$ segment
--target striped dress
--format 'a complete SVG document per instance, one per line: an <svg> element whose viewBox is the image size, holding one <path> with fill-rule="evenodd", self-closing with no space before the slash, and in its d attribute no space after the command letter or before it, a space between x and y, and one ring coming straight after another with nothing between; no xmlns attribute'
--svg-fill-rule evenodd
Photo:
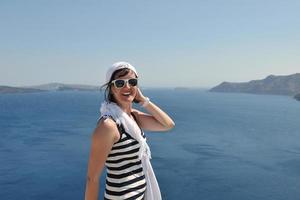
<svg viewBox="0 0 300 200"><path fill-rule="evenodd" d="M113 144L110 154L109 154L105 164L107 169L106 184L105 192L104 197L105 200L139 200L144 198L146 187L146 181L142 166L141 160L138 155L140 147L139 142L126 133L122 125L118 126L120 136L120 140ZM146 137L141 129L141 133L144 138Z"/></svg>

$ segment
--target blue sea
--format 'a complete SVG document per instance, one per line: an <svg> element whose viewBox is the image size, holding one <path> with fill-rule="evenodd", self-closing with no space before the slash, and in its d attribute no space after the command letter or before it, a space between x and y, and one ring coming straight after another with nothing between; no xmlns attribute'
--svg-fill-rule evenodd
<svg viewBox="0 0 300 200"><path fill-rule="evenodd" d="M213 93L198 89L183 90L163 89L145 89L144 93L148 96L174 119L176 127L168 132L145 132L152 151L152 162L161 190L164 200L180 200L185 199L206 200L295 200L300 198L300 103L289 96ZM25 94L0 94L0 199L11 200L54 200L84 199L84 194L88 159L92 133L99 115L99 107L103 97L100 92L49 92ZM102 199L105 174L101 174L101 190L99 199Z"/></svg>

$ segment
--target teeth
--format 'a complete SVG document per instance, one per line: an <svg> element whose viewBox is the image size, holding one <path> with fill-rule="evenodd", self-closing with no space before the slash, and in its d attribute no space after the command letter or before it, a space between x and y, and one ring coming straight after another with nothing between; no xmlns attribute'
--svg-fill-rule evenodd
<svg viewBox="0 0 300 200"><path fill-rule="evenodd" d="M123 95L130 95L130 92L126 93L123 93Z"/></svg>

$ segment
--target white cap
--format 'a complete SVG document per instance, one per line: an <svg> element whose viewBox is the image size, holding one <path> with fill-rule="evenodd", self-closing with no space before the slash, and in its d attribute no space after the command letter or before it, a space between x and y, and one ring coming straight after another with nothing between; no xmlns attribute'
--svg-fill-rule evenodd
<svg viewBox="0 0 300 200"><path fill-rule="evenodd" d="M107 71L106 75L106 79L105 80L107 84L110 81L112 74L116 71L120 69L127 68L133 71L136 75L138 78L138 75L136 69L130 64L126 62L116 62L118 63L114 63Z"/></svg>

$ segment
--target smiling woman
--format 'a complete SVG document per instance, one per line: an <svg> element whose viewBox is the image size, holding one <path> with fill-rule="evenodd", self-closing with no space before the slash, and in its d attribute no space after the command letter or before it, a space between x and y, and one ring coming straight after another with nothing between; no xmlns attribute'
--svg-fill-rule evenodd
<svg viewBox="0 0 300 200"><path fill-rule="evenodd" d="M127 62L117 62L107 71L106 78L105 101L101 107L101 115L93 134L89 161L88 166L85 200L94 200L98 199L99 189L99 178L105 165L107 169L106 185L104 199L134 199L161 200L161 195L160 190L150 162L151 153L143 130L156 131L167 131L174 127L174 122L168 115L146 97L142 93L138 86L138 74L135 68ZM148 114L132 108L132 102L138 103L147 110Z"/></svg>

